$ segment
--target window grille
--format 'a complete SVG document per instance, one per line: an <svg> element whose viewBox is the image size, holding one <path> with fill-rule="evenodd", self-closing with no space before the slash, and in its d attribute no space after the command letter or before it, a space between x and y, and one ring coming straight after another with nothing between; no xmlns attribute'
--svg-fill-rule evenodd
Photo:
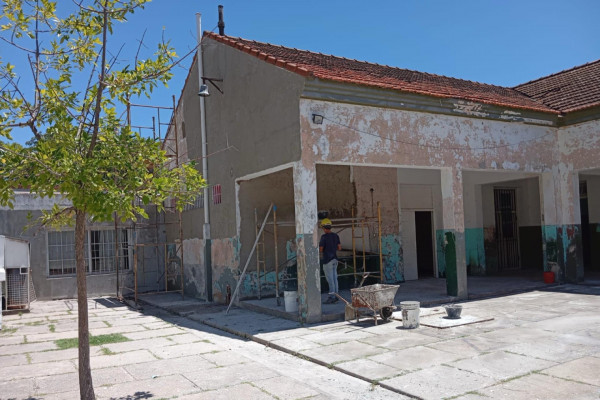
<svg viewBox="0 0 600 400"><path fill-rule="evenodd" d="M115 230L101 230L95 229L86 231L85 242L85 263L87 272L93 274L109 273L116 271L115 256ZM75 231L56 231L48 233L48 276L76 275L75 244ZM128 270L130 265L129 234L127 229L119 229L117 235L118 251L117 255L120 270Z"/></svg>
<svg viewBox="0 0 600 400"><path fill-rule="evenodd" d="M213 200L213 204L221 204L221 185L219 184L212 186Z"/></svg>

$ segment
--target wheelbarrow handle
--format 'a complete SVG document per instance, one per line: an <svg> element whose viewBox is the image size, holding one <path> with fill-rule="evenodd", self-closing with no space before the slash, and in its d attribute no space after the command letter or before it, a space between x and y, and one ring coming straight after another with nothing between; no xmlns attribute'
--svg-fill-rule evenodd
<svg viewBox="0 0 600 400"><path fill-rule="evenodd" d="M364 272L362 278L362 279L358 287L358 288L362 287L362 286L364 282L368 277L370 274L370 272Z"/></svg>
<svg viewBox="0 0 600 400"><path fill-rule="evenodd" d="M346 305L351 305L351 303L349 302L337 293L334 293L336 297L343 301Z"/></svg>

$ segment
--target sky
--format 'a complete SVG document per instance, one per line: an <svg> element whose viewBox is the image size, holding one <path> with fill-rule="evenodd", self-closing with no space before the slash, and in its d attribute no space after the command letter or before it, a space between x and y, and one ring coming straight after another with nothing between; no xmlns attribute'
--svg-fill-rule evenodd
<svg viewBox="0 0 600 400"><path fill-rule="evenodd" d="M111 41L117 46L125 45L122 58L134 54L142 36L149 52L162 37L170 39L179 55L187 54L196 44L196 13L202 13L202 30L217 31L218 5L224 5L225 34L232 36L397 67L503 86L512 86L595 60L600 59L600 0L401 0L376 2L349 0L276 0L154 0L145 9L129 17L129 22L118 27ZM138 103L165 106L172 106L172 95L179 97L191 60L188 56L175 71L175 75L168 88L155 91L150 100L141 99ZM151 122L147 109L133 115L133 124L149 126ZM0 55L5 59L12 57L2 48Z"/></svg>

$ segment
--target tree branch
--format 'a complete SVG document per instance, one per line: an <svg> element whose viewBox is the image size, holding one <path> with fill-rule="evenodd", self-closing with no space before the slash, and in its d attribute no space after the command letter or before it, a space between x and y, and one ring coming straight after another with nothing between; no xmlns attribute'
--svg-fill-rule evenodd
<svg viewBox="0 0 600 400"><path fill-rule="evenodd" d="M106 62L107 34L108 26L107 27L108 13L106 6L106 0L104 1L103 8L103 38L102 43L101 68L96 97L96 103L93 120L94 121L94 125L91 142L86 155L86 158L90 158L96 143L99 130L102 96L105 86L104 78L105 76L106 70L105 66Z"/></svg>
<svg viewBox="0 0 600 400"><path fill-rule="evenodd" d="M38 164L49 173L54 177L58 179L62 179L62 176L58 173L53 170L48 166L40 160L27 154L28 153L18 153L4 146L0 143L0 150L9 153L18 157L22 157Z"/></svg>

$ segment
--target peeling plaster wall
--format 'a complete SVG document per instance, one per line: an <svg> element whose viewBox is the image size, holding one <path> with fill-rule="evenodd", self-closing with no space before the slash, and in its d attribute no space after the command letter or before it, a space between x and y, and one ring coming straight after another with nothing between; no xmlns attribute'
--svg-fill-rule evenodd
<svg viewBox="0 0 600 400"><path fill-rule="evenodd" d="M346 165L336 165L316 164L317 188L317 198L319 210L324 210L328 211L330 219L343 218L350 218L352 215L352 207L356 207L356 197L354 183L353 167Z"/></svg>
<svg viewBox="0 0 600 400"><path fill-rule="evenodd" d="M366 250L379 255L379 228L377 222L377 203L380 203L381 221L381 253L383 257L383 269L385 277L385 282L389 283L403 281L403 261L401 247L400 229L398 205L398 173L396 168L385 168L354 166L353 172L356 194L356 217L369 217L372 222L367 224L368 238L365 244L367 246ZM362 240L357 240L357 248L362 251Z"/></svg>
<svg viewBox="0 0 600 400"><path fill-rule="evenodd" d="M204 299L206 298L206 286L204 270L205 261L204 258L204 239L192 238L194 239L184 239L183 243L184 273L184 292L186 296Z"/></svg>
<svg viewBox="0 0 600 400"><path fill-rule="evenodd" d="M333 103L316 100L302 99L300 109L303 148L313 153L316 162L340 162L377 165L443 167L519 171L545 171L552 162L553 144L556 137L556 128L528 124L398 110L339 103ZM314 125L309 118L314 113L324 115L325 119L322 125Z"/></svg>
<svg viewBox="0 0 600 400"><path fill-rule="evenodd" d="M560 154L560 161L566 165L571 165L574 171L600 167L600 160L598 156L600 147L600 120L596 120L590 122L559 128L558 137L558 142Z"/></svg>
<svg viewBox="0 0 600 400"><path fill-rule="evenodd" d="M206 98L208 173L205 177L210 185L209 194L212 194L212 186L221 185L221 204L216 204L210 195L210 211L211 237L218 243L212 245L212 257L218 259L223 248L218 240L237 241L239 250L248 253L254 239L247 241L247 233L237 231L236 179L300 159L300 146L298 109L299 96L304 84L304 78L286 70L264 62L252 56L207 38L203 41L204 75L224 80L216 83L223 89L223 95L211 86L211 96ZM202 165L201 150L201 130L198 71L195 61L191 68L179 101L177 113L177 124L179 132L180 156L187 150L187 158L197 161L199 169ZM223 264L213 264L214 299L220 301L223 297L222 290L233 279L237 279L237 269L241 260L245 261L243 253ZM184 239L200 240L203 236L204 212L202 208L184 213L183 226ZM165 227L168 242L172 242L179 237L178 224L170 224ZM267 192L261 199L261 207L271 201ZM167 222L176 222L176 215L167 215ZM205 291L194 283L200 294ZM205 267L192 265L194 270ZM182 134L185 123L185 140ZM252 215L251 231L254 232Z"/></svg>

